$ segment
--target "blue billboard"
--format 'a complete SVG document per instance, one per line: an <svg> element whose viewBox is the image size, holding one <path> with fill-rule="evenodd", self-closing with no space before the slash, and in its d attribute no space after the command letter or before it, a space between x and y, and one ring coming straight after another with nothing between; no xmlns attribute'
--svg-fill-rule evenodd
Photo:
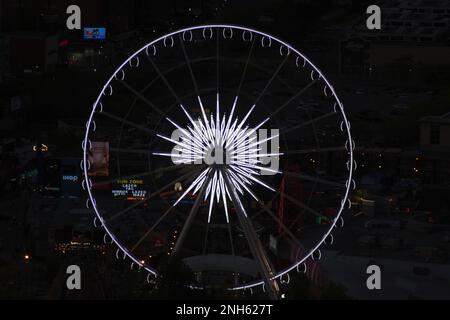
<svg viewBox="0 0 450 320"><path fill-rule="evenodd" d="M60 160L60 191L62 196L72 196L76 197L81 196L82 191L81 187L82 181L82 175L79 164L81 159L73 158L64 158Z"/></svg>
<svg viewBox="0 0 450 320"><path fill-rule="evenodd" d="M84 39L87 40L105 40L106 38L106 28L100 27L85 27L84 30Z"/></svg>

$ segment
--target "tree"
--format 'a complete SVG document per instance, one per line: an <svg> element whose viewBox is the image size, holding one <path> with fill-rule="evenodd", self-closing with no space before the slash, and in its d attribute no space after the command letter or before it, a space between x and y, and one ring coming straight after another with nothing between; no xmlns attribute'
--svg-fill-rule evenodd
<svg viewBox="0 0 450 320"><path fill-rule="evenodd" d="M183 260L176 256L173 256L162 259L160 267L160 275L156 281L156 288L153 293L154 298L159 299L196 299L204 296L203 290L193 290L188 287L194 283L194 276L191 269L183 262Z"/></svg>

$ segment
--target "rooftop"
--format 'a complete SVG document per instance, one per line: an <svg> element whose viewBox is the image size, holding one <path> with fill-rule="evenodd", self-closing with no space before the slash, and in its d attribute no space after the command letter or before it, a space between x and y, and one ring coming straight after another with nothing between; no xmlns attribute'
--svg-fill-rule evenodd
<svg viewBox="0 0 450 320"><path fill-rule="evenodd" d="M419 122L431 123L450 124L450 112L440 116L427 116L420 119Z"/></svg>

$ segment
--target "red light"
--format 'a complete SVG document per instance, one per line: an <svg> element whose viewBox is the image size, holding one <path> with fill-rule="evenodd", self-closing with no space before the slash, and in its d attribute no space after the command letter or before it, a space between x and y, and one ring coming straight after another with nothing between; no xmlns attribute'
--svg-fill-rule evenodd
<svg viewBox="0 0 450 320"><path fill-rule="evenodd" d="M69 41L67 40L63 40L59 42L59 47L65 47L69 45Z"/></svg>

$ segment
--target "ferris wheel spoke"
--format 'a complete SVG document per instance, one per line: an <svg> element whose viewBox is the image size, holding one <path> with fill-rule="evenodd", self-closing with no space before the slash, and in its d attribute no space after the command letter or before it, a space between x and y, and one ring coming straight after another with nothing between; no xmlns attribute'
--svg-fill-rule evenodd
<svg viewBox="0 0 450 320"><path fill-rule="evenodd" d="M131 251L132 252L148 237L151 233L164 219L173 209L175 207L171 206L165 211L165 213L164 214L160 216L156 222L152 225L140 239L132 246Z"/></svg>
<svg viewBox="0 0 450 320"><path fill-rule="evenodd" d="M231 225L232 224L228 223L227 226L230 243L231 252L233 256L235 256L235 252L234 243L232 232Z"/></svg>
<svg viewBox="0 0 450 320"><path fill-rule="evenodd" d="M284 103L278 108L273 112L271 114L269 117L270 118L277 114L279 112L287 106L296 99L298 98L315 84L319 81L318 80L314 80L310 82L304 87L296 93L288 100Z"/></svg>
<svg viewBox="0 0 450 320"><path fill-rule="evenodd" d="M262 208L283 230L295 243L301 247L303 247L303 246L296 236L294 236L288 227L275 215L271 209L264 204L264 202L257 199L258 203L262 206Z"/></svg>
<svg viewBox="0 0 450 320"><path fill-rule="evenodd" d="M165 115L164 114L161 110L138 91L135 89L125 81L123 80L119 80L117 81L130 91L137 97L142 101L152 108L155 111L161 115Z"/></svg>
<svg viewBox="0 0 450 320"><path fill-rule="evenodd" d="M320 116L304 122L294 126L285 129L280 133L285 134L295 130L309 125L313 125L317 122L325 119L330 117L338 115L338 113L334 112L330 112Z"/></svg>
<svg viewBox="0 0 450 320"><path fill-rule="evenodd" d="M253 220L257 218L259 216L264 212L264 210L262 207L260 210L251 216L250 217L251 220ZM280 191L279 190L275 192L273 198L274 199L280 195Z"/></svg>
<svg viewBox="0 0 450 320"><path fill-rule="evenodd" d="M328 180L326 179L322 179L317 177L304 174L302 174L295 172L287 171L283 171L283 173L289 176L295 177L310 181L317 182L321 184L323 184L335 187L341 187L345 188L345 184Z"/></svg>
<svg viewBox="0 0 450 320"><path fill-rule="evenodd" d="M139 154L143 154L146 155L151 154L151 151L146 149L138 149L120 148L110 148L110 151L121 153Z"/></svg>
<svg viewBox="0 0 450 320"><path fill-rule="evenodd" d="M238 97L242 88L243 84L244 81L246 76L249 63L250 62L254 47L254 46L256 39L256 34L253 38L251 46L248 53L243 71L241 77L237 91L236 97Z"/></svg>
<svg viewBox="0 0 450 320"><path fill-rule="evenodd" d="M220 77L219 70L220 72L220 67L219 62L220 64L219 55L219 47L220 49L219 42L220 37L219 34L219 29L216 29L216 78L217 90L217 94L219 94L220 82Z"/></svg>
<svg viewBox="0 0 450 320"><path fill-rule="evenodd" d="M184 44L184 40L183 40L181 35L179 35L179 38L183 54L184 58L190 74L194 87L196 93L199 98L200 95L199 88L197 84L193 70L192 71L191 61L188 55Z"/></svg>
<svg viewBox="0 0 450 320"><path fill-rule="evenodd" d="M296 224L299 220L305 211L304 208L295 218L291 223L290 222L289 228L290 230L293 226L297 225ZM307 203L308 205L312 197L312 191L308 197L308 199ZM314 189L317 183L316 181L314 187Z"/></svg>
<svg viewBox="0 0 450 320"><path fill-rule="evenodd" d="M314 180L313 181L313 185L310 192L309 193L307 201L305 203L306 206L309 206L309 204L312 198L314 191L316 188L318 184L318 182ZM289 228L290 229L296 224L301 217L305 211L305 209L302 209L302 210L292 222L290 223Z"/></svg>
<svg viewBox="0 0 450 320"><path fill-rule="evenodd" d="M175 207L191 190L195 190L192 193L194 194L203 186L205 181L209 175L207 175L213 171L214 170L210 170L210 168L206 168L208 169L205 169L200 173L186 190L176 201L173 205Z"/></svg>
<svg viewBox="0 0 450 320"><path fill-rule="evenodd" d="M318 212L300 201L293 197L283 192L280 192L280 195L301 208L305 210L304 211L309 213L324 220L328 221L330 219L329 218L323 215Z"/></svg>
<svg viewBox="0 0 450 320"><path fill-rule="evenodd" d="M115 219L127 212L133 209L147 201L166 189L172 186L177 182L181 180L190 176L195 176L197 173L195 169L191 169L190 171L178 177L156 191L151 194L147 196L143 199L138 201L132 205L126 208L119 211L109 218L104 221L109 222L110 222Z"/></svg>
<svg viewBox="0 0 450 320"><path fill-rule="evenodd" d="M209 234L209 229L210 225L208 222L206 225L205 235L203 243L202 254L205 255L207 250L207 242Z"/></svg>
<svg viewBox="0 0 450 320"><path fill-rule="evenodd" d="M328 220L328 218L322 215L321 214L302 202L294 198L279 190L275 192L274 198L278 196L282 196L284 197L298 206L307 212L323 219ZM251 221L255 219L263 213L264 209L261 209L255 214L250 217Z"/></svg>
<svg viewBox="0 0 450 320"><path fill-rule="evenodd" d="M278 66L277 68L273 73L271 77L257 98L254 103L254 105L256 105L264 95L267 90L270 86L273 81L280 71L288 59L289 57L288 53L286 56Z"/></svg>
<svg viewBox="0 0 450 320"><path fill-rule="evenodd" d="M131 121L118 116L117 116L105 111L103 111L98 114L103 115L117 121L121 122L130 126L138 129L152 136L156 134L155 133L154 131L149 129L146 127Z"/></svg>
<svg viewBox="0 0 450 320"><path fill-rule="evenodd" d="M230 244L231 253L234 258L236 254L235 251L234 242L232 232L231 225L229 222L227 225L228 233ZM237 271L238 270L234 269L234 282L236 286L238 282L238 278Z"/></svg>
<svg viewBox="0 0 450 320"><path fill-rule="evenodd" d="M341 146L343 147L339 147L319 148L306 149L298 150L289 150L284 152L284 154L300 154L319 153L337 151L345 151L347 150L345 146Z"/></svg>
<svg viewBox="0 0 450 320"><path fill-rule="evenodd" d="M250 174L248 174L252 172L244 168L240 168L236 166L232 165L229 166L236 172L243 176L248 178L257 183L265 187L270 190L275 192L275 189L268 185L262 181L252 176L254 175Z"/></svg>
<svg viewBox="0 0 450 320"><path fill-rule="evenodd" d="M155 71L157 72L158 76L164 83L174 97L178 104L182 104L180 97L177 94L165 76L154 62L150 57L151 56L147 55L146 56L148 60L151 64Z"/></svg>

